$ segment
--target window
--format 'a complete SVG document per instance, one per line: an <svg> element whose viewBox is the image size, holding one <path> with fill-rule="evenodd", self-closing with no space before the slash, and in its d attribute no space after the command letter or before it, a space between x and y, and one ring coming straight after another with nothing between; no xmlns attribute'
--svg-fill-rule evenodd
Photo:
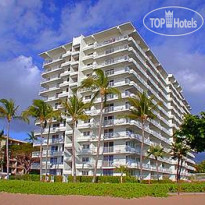
<svg viewBox="0 0 205 205"><path fill-rule="evenodd" d="M89 53L88 56L89 56L93 55L93 51L92 53Z"/></svg>
<svg viewBox="0 0 205 205"><path fill-rule="evenodd" d="M83 136L89 136L90 135L90 131L85 131L84 133L83 131Z"/></svg>
<svg viewBox="0 0 205 205"><path fill-rule="evenodd" d="M108 87L109 86L111 87L114 86L114 80L113 80L109 81Z"/></svg>
<svg viewBox="0 0 205 205"><path fill-rule="evenodd" d="M93 63L88 63L87 66L93 65Z"/></svg>
<svg viewBox="0 0 205 205"><path fill-rule="evenodd" d="M128 102L125 103L125 108L128 109L130 108L130 103Z"/></svg>
<svg viewBox="0 0 205 205"><path fill-rule="evenodd" d="M106 50L105 53L106 54L108 54L114 52L114 48L110 48Z"/></svg>
<svg viewBox="0 0 205 205"><path fill-rule="evenodd" d="M57 157L51 157L50 159L50 163L53 164L57 164Z"/></svg>
<svg viewBox="0 0 205 205"><path fill-rule="evenodd" d="M125 78L125 83L130 83L130 79L129 78Z"/></svg>
<svg viewBox="0 0 205 205"><path fill-rule="evenodd" d="M83 149L89 149L90 147L90 145L88 144L83 144Z"/></svg>
<svg viewBox="0 0 205 205"><path fill-rule="evenodd" d="M51 146L51 152L55 152L58 151L58 146Z"/></svg>
<svg viewBox="0 0 205 205"><path fill-rule="evenodd" d="M125 96L130 96L130 91L129 90L125 90Z"/></svg>
<svg viewBox="0 0 205 205"><path fill-rule="evenodd" d="M114 133L113 129L105 129L104 132L104 138L109 138L113 137Z"/></svg>
<svg viewBox="0 0 205 205"><path fill-rule="evenodd" d="M82 157L82 162L85 163L89 162L89 157Z"/></svg>
<svg viewBox="0 0 205 205"><path fill-rule="evenodd" d="M114 94L108 94L107 97L107 99L113 99L114 98Z"/></svg>
<svg viewBox="0 0 205 205"><path fill-rule="evenodd" d="M108 104L105 108L105 112L109 112L114 111L114 104L112 103L110 104Z"/></svg>
<svg viewBox="0 0 205 205"><path fill-rule="evenodd" d="M88 176L88 171L82 171L82 175L84 176Z"/></svg>
<svg viewBox="0 0 205 205"><path fill-rule="evenodd" d="M105 73L107 76L115 74L114 73L114 69L110 69L110 70L105 71Z"/></svg>
<svg viewBox="0 0 205 205"><path fill-rule="evenodd" d="M85 121L83 122L85 123L90 123L90 119L89 119Z"/></svg>
<svg viewBox="0 0 205 205"><path fill-rule="evenodd" d="M105 61L105 65L108 65L114 63L114 59L109 59Z"/></svg>
<svg viewBox="0 0 205 205"><path fill-rule="evenodd" d="M113 170L107 169L103 169L103 176L112 176L113 174Z"/></svg>
<svg viewBox="0 0 205 205"><path fill-rule="evenodd" d="M55 123L54 125L53 123L53 128L59 127L61 125L59 123Z"/></svg>
<svg viewBox="0 0 205 205"><path fill-rule="evenodd" d="M87 95L89 96L85 96L85 100L91 99L91 95Z"/></svg>

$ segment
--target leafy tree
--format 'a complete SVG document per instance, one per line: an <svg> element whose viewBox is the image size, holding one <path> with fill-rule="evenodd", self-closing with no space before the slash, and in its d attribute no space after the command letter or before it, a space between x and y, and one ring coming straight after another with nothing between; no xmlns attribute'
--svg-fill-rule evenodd
<svg viewBox="0 0 205 205"><path fill-rule="evenodd" d="M177 183L180 179L181 175L181 171L184 158L187 157L188 152L190 151L190 147L185 144L186 143L180 142L180 141L176 139L174 143L172 143L171 149L170 153L171 153L173 159L177 160L177 176L176 174Z"/></svg>
<svg viewBox="0 0 205 205"><path fill-rule="evenodd" d="M14 145L10 145L9 147L10 149L10 157L16 160L19 166L23 167L24 171L25 174L29 174L31 168L31 164L37 159L32 158L32 152L35 151L39 150L39 148L37 147L33 147L33 145L29 143L25 143L27 144Z"/></svg>
<svg viewBox="0 0 205 205"><path fill-rule="evenodd" d="M131 119L132 120L138 120L141 122L142 132L141 153L140 151L140 180L142 180L143 176L143 166L142 168L143 160L143 151L144 147L145 129L145 124L148 120L156 118L156 117L153 113L160 105L161 107L161 102L156 102L156 104L155 105L152 101L154 100L154 96L148 97L147 96L146 92L142 92L144 93L139 93L135 96L133 97L129 97L128 100L132 107L129 110L130 112L124 115L122 115L122 117Z"/></svg>
<svg viewBox="0 0 205 205"><path fill-rule="evenodd" d="M42 148L43 130L46 128L47 124L47 116L50 109L50 107L47 103L42 100L38 99L34 99L36 100L33 100L33 104L26 109L22 114L23 118L28 119L28 123L29 121L28 117L30 117L34 118L36 123L40 123L41 132L40 147L40 180L42 180Z"/></svg>
<svg viewBox="0 0 205 205"><path fill-rule="evenodd" d="M82 81L80 88L89 88L94 91L94 96L92 99L92 101L96 99L94 98L100 97L100 114L98 135L97 150L95 163L93 177L93 182L96 182L97 169L99 156L100 144L102 132L103 120L103 115L104 109L106 105L107 99L108 94L115 94L119 97L118 98L122 97L120 92L117 88L111 87L109 85L109 79L101 69L95 69L93 73L94 74Z"/></svg>
<svg viewBox="0 0 205 205"><path fill-rule="evenodd" d="M79 120L83 120L84 121L90 118L88 117L90 116L86 115L85 110L91 106L91 104L89 103L84 103L82 98L78 98L76 94L72 95L67 101L62 102L62 105L65 111L66 112L62 113L64 115L68 117L71 117L72 127L73 132L72 137L72 165L73 173L73 182L76 182L76 166L75 145L75 129Z"/></svg>
<svg viewBox="0 0 205 205"><path fill-rule="evenodd" d="M6 144L6 156L7 162L6 160L7 170L7 179L9 179L9 147L8 143L9 139L10 127L11 121L14 119L25 119L20 116L17 115L17 111L19 107L20 106L16 106L14 101L11 98L10 100L4 99L0 99L0 118L2 118L6 119L7 123L7 127Z"/></svg>
<svg viewBox="0 0 205 205"><path fill-rule="evenodd" d="M38 140L38 138L34 133L34 131L29 132L31 133L27 133L28 137L24 140L28 141L28 142L33 144L34 142Z"/></svg>
<svg viewBox="0 0 205 205"><path fill-rule="evenodd" d="M157 178L159 181L159 175L158 164L158 160L159 158L163 158L165 153L164 151L164 147L163 149L160 145L153 146L152 144L147 152L148 156L147 154L147 158L151 156L153 156L156 162Z"/></svg>
<svg viewBox="0 0 205 205"><path fill-rule="evenodd" d="M205 160L201 162L195 166L197 174L198 173L205 173Z"/></svg>
<svg viewBox="0 0 205 205"><path fill-rule="evenodd" d="M201 112L200 115L192 115L190 114L186 115L183 123L180 128L180 130L176 132L176 135L180 136L182 141L186 141L184 142L189 145L191 148L192 149L197 152L201 152L205 151L205 112Z"/></svg>
<svg viewBox="0 0 205 205"><path fill-rule="evenodd" d="M115 171L120 173L120 182L123 183L123 174L127 174L128 172L128 168L127 167L123 165L118 165L120 166L116 166Z"/></svg>

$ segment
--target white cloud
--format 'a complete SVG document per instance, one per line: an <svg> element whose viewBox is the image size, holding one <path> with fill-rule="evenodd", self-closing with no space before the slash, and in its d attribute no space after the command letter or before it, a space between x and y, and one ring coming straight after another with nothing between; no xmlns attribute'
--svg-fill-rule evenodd
<svg viewBox="0 0 205 205"><path fill-rule="evenodd" d="M38 94L40 85L40 72L38 68L33 62L32 57L20 56L16 58L6 62L0 62L0 73L1 71L0 79L0 98L5 98L9 99L11 98L16 101L16 105L20 105L20 110L18 111L21 111L28 107L32 102L33 98L38 98ZM24 131L28 132L34 128L34 124L28 125L22 122L14 122L16 123L12 123L12 130L16 132L22 132L22 126ZM5 122L1 120L0 123L0 129L6 127Z"/></svg>

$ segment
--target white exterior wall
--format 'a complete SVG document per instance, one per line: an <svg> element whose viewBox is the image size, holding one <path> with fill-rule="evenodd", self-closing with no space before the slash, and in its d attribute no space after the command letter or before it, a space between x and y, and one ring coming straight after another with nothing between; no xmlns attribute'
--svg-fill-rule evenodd
<svg viewBox="0 0 205 205"><path fill-rule="evenodd" d="M122 93L122 99L112 98L107 101L114 104L113 110L104 113L104 117L111 116L115 119L113 125L107 125L102 129L113 129L113 136L106 138L103 131L100 152L100 157L98 165L98 175L108 174L119 175L113 171L117 164L127 165L135 176L139 176L139 158L140 148L141 126L139 122L132 121L128 122L124 119L119 119L118 115L128 111L126 107L127 97L145 90L150 94L155 95L156 99L163 102L163 106L156 112L157 118L147 124L145 132L146 140L145 138L144 152L145 154L151 144L160 144L164 147L167 154L164 159L160 159L159 164L160 177L167 176L174 180L176 174L175 161L170 158L169 151L169 147L172 141L173 129L177 129L182 121L184 113L189 113L189 105L185 100L181 93L181 88L175 79L173 75L168 75L159 63L148 47L130 22L87 37L81 36L73 39L73 42L43 53L40 55L46 60L52 61L43 65L45 70L42 76L45 80L40 84L45 90L40 92L41 96L46 97L46 101L56 108L61 110L60 106L55 105L58 101L68 98L72 94L72 90L80 85L81 81L96 68L100 68L106 71L113 69L115 71L108 77L115 82L113 86L118 88ZM96 153L97 138L99 122L100 98L97 98L90 111L87 111L92 117L89 123L79 121L76 132L76 137L75 141L77 160L77 175L93 175L94 164ZM51 141L53 135L59 135L60 143L49 143L49 150L55 149L51 146L57 146L57 151L50 151L49 160L53 157L57 156L57 161L50 163L50 174L62 174L65 176L72 174L72 164L71 160L72 144L71 145L72 130L69 123L69 119L66 119L67 123L60 123L60 127L52 128ZM154 159L144 159L143 166L144 179L149 179L156 175L156 168ZM185 162L182 172L184 177L188 176L189 171L193 170L194 156L190 153L188 161ZM91 99L85 99L85 97L93 94L88 90L83 90L78 93L86 102ZM114 146L108 150L104 150L104 143L109 143ZM90 132L89 136L82 136L85 131ZM87 160L87 156L90 161L82 163L82 159ZM46 136L48 130L46 128L43 136ZM42 150L46 151L46 143ZM128 133L128 129L133 133ZM41 134L37 131L36 135ZM42 163L45 164L45 158Z"/></svg>

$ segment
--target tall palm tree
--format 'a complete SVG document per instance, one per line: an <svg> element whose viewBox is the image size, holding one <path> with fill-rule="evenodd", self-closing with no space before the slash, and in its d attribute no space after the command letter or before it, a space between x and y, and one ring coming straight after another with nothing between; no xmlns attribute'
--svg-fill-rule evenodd
<svg viewBox="0 0 205 205"><path fill-rule="evenodd" d="M147 158L151 156L153 156L156 162L156 166L157 176L158 182L159 180L159 175L158 164L158 160L159 158L163 158L165 153L164 150L164 148L159 145L154 146L152 145L147 152Z"/></svg>
<svg viewBox="0 0 205 205"><path fill-rule="evenodd" d="M86 115L85 110L91 106L91 104L89 103L84 103L82 98L78 98L76 94L72 95L67 101L62 102L62 107L64 108L65 112L63 113L62 114L68 117L71 117L72 127L73 132L72 137L72 166L73 182L76 182L76 164L75 147L75 129L79 120L83 120L84 121L90 118L88 117L90 116Z"/></svg>
<svg viewBox="0 0 205 205"><path fill-rule="evenodd" d="M27 133L27 135L28 137L24 140L28 141L28 142L33 144L35 140L36 141L38 138L34 133L34 131L29 132L31 133Z"/></svg>
<svg viewBox="0 0 205 205"><path fill-rule="evenodd" d="M94 169L93 178L93 182L96 182L97 169L99 156L100 144L102 132L103 113L105 105L106 105L107 97L108 94L115 94L119 97L118 98L122 97L120 92L117 88L111 87L109 85L109 79L101 69L95 69L93 73L95 75L93 75L82 81L80 88L89 88L95 92L92 101L97 97L99 96L100 98L100 112L99 127L98 134L97 151Z"/></svg>
<svg viewBox="0 0 205 205"><path fill-rule="evenodd" d="M34 99L32 105L27 108L22 114L23 117L26 118L30 117L34 118L36 123L40 123L40 127L41 129L40 134L41 132L40 147L40 180L42 180L42 148L43 130L46 128L47 124L47 115L48 111L50 108L47 103L42 100L38 99Z"/></svg>
<svg viewBox="0 0 205 205"><path fill-rule="evenodd" d="M6 148L7 170L7 179L9 179L9 145L9 141L10 125L12 120L15 119L21 119L23 118L17 115L17 111L19 107L20 106L16 106L14 101L11 98L10 100L4 99L0 99L1 106L0 107L0 118L5 118L7 122L7 129L6 144Z"/></svg>
<svg viewBox="0 0 205 205"><path fill-rule="evenodd" d="M181 141L177 141L177 140L173 143L172 144L171 149L170 153L171 153L173 159L177 160L177 173L176 178L178 183L181 177L181 170L182 168L183 160L187 155L190 150L190 147L189 147L184 143Z"/></svg>
<svg viewBox="0 0 205 205"><path fill-rule="evenodd" d="M155 96L148 97L145 91L144 93L139 93L135 96L133 97L129 97L128 100L131 106L129 110L130 110L130 113L123 115L123 117L128 118L132 120L138 120L141 122L142 134L142 138L140 156L140 181L142 180L143 176L143 172L142 168L143 162L143 151L144 147L145 129L145 125L148 120L156 118L155 113L154 115L153 111L157 110L158 106L162 105L161 104L161 102L156 102L155 104L153 103L154 97Z"/></svg>
<svg viewBox="0 0 205 205"><path fill-rule="evenodd" d="M48 104L48 109L46 117L47 122L48 126L47 144L46 153L46 162L45 173L47 177L47 173L48 159L48 153L49 145L50 131L53 120L60 121L61 119L61 111L59 110L55 110L49 105Z"/></svg>

